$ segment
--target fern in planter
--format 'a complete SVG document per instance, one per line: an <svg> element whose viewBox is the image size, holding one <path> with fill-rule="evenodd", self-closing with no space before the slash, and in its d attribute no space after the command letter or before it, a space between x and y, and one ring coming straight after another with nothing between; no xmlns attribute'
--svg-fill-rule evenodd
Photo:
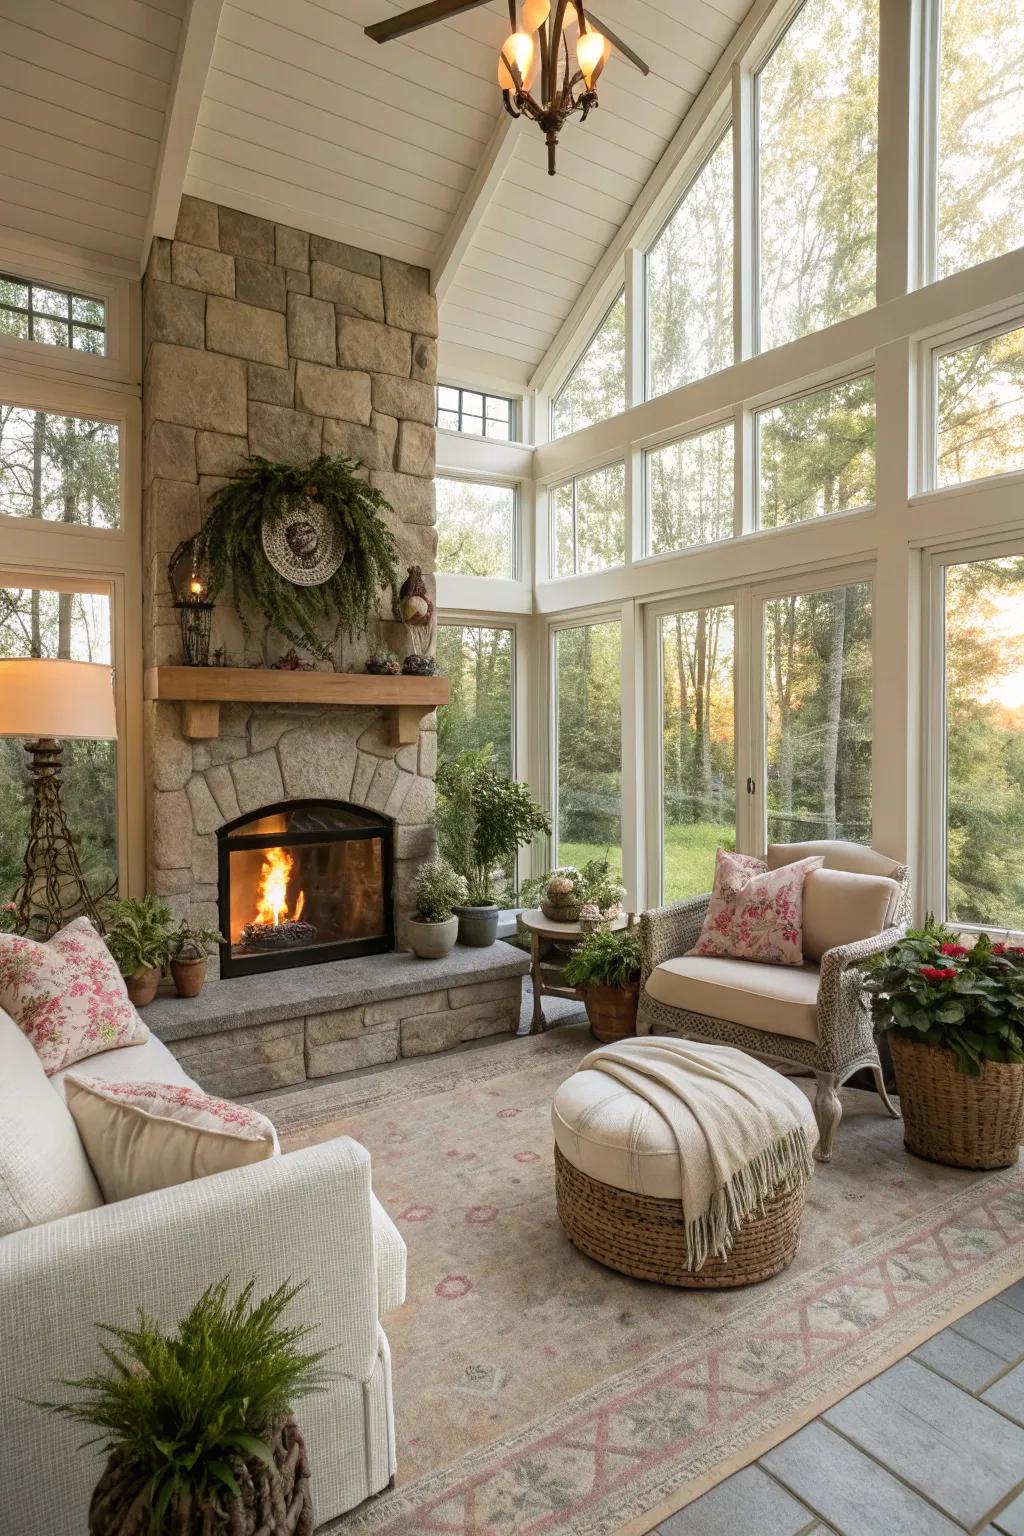
<svg viewBox="0 0 1024 1536"><path fill-rule="evenodd" d="M397 591L397 545L380 513L393 510L381 492L357 477L358 462L343 457L322 455L304 467L278 463L255 457L212 497L209 514L199 533L178 548L170 566L189 560L192 568L206 572L208 597L213 602L226 588L248 633L246 606L255 607L281 636L322 660L330 660L339 634L365 631L376 614L381 593ZM335 574L318 586L300 586L291 582L270 564L262 545L264 519L271 525L307 501L319 502L336 521L346 552ZM324 622L335 625L332 640L323 639Z"/></svg>
<svg viewBox="0 0 1024 1536"><path fill-rule="evenodd" d="M582 989L591 986L627 988L639 981L642 968L642 954L639 928L634 927L614 931L602 930L586 935L573 950L566 964L564 974L566 982L571 986Z"/></svg>

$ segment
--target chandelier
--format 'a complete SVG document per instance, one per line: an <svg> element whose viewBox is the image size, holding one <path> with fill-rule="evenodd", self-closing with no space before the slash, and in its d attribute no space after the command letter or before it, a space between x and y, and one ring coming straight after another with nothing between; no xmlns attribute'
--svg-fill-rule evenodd
<svg viewBox="0 0 1024 1536"><path fill-rule="evenodd" d="M578 113L582 122L598 104L596 85L613 47L646 76L650 68L635 52L585 8L584 0L524 0L518 15L516 0L507 0L512 32L501 48L498 61L498 81L506 111L514 118L525 116L537 123L546 138L549 175L555 175L558 135L567 120ZM413 10L364 28L367 35L381 44L475 8L486 0L433 0Z"/></svg>

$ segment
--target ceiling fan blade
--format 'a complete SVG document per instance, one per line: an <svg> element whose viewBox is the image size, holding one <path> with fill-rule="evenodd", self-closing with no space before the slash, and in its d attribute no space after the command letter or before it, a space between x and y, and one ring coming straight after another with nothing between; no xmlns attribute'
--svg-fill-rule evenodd
<svg viewBox="0 0 1024 1536"><path fill-rule="evenodd" d="M649 75L650 68L641 57L606 25L595 16L588 5L586 11L588 23L593 25L596 30L605 36L614 47L645 76Z"/></svg>
<svg viewBox="0 0 1024 1536"><path fill-rule="evenodd" d="M363 32L377 43L385 43L436 23L444 21L485 4L489 0L427 0L429 2L366 27Z"/></svg>

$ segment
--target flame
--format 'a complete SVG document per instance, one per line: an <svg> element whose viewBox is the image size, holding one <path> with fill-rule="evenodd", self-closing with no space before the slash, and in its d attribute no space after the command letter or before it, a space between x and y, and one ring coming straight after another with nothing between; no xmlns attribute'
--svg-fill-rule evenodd
<svg viewBox="0 0 1024 1536"><path fill-rule="evenodd" d="M266 853L257 886L257 908L255 921L260 924L277 926L284 922L299 920L304 906L304 892L299 890L294 913L290 914L288 909L287 890L294 864L294 858L282 848L271 848Z"/></svg>

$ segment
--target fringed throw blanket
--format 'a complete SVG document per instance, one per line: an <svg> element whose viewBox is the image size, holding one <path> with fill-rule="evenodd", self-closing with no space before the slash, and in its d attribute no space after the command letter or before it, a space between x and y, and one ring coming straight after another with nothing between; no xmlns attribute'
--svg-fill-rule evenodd
<svg viewBox="0 0 1024 1536"><path fill-rule="evenodd" d="M797 1086L771 1068L735 1049L673 1038L650 1036L603 1047L585 1056L576 1070L601 1070L645 1100L668 1123L678 1148L683 1214L685 1222L688 1266L697 1271L711 1255L726 1258L741 1225L763 1212L766 1202L778 1193L794 1189L811 1175L817 1130L809 1102Z"/></svg>

